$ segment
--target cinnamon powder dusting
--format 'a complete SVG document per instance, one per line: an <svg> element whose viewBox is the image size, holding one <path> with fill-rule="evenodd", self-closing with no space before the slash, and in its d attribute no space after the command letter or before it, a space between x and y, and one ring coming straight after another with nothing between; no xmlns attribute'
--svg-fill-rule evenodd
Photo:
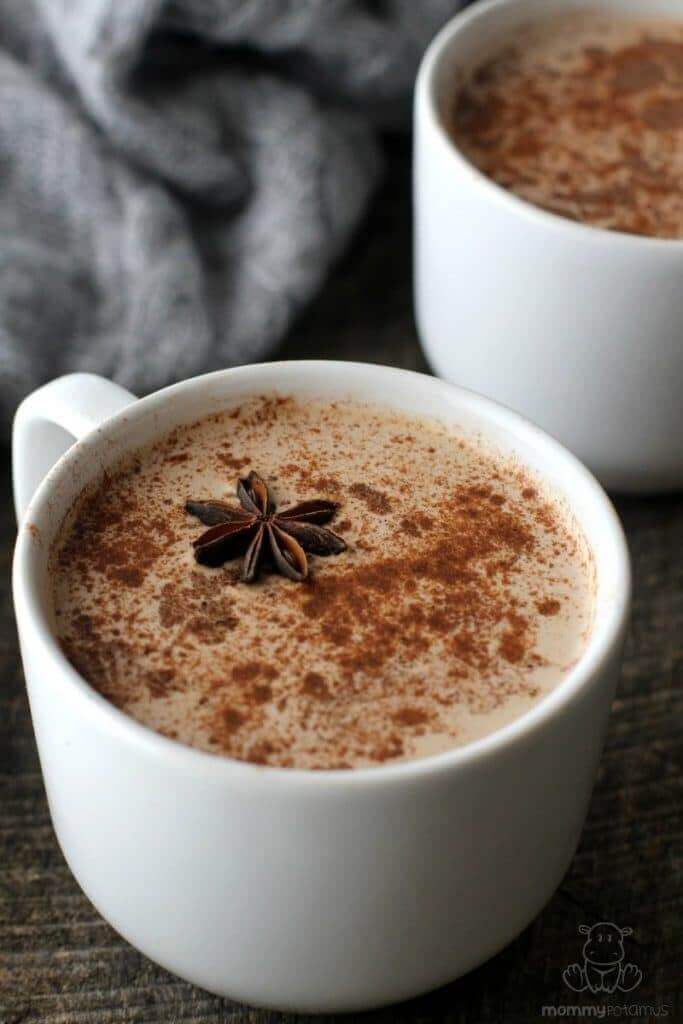
<svg viewBox="0 0 683 1024"><path fill-rule="evenodd" d="M580 654L590 630L593 588L591 552L566 510L517 464L436 422L351 403L300 402L265 395L176 431L108 474L93 492L83 497L65 523L53 553L55 626L67 658L112 703L157 731L204 750L261 764L314 769L361 767L424 756L472 741L523 713L554 686ZM249 467L256 459L279 507L327 496L340 505L335 527L347 543L343 558L310 556L310 576L297 584L265 568L257 583L240 583L239 561L211 569L194 561L191 544L198 527L183 506L196 493L233 503L236 467Z"/></svg>
<svg viewBox="0 0 683 1024"><path fill-rule="evenodd" d="M668 21L661 17L635 18L592 9L546 17L511 34L504 47L459 85L450 123L454 141L481 171L499 184L536 205L576 221L633 234L666 238L683 238L683 21Z"/></svg>

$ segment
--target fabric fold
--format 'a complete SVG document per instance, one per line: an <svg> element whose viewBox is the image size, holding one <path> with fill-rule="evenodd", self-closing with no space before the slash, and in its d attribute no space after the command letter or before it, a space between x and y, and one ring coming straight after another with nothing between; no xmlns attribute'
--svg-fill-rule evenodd
<svg viewBox="0 0 683 1024"><path fill-rule="evenodd" d="M408 121L410 92L419 57L430 36L458 6L456 0L372 3L313 0L299 4L275 0L0 0L0 231L0 413L6 424L21 397L48 378L77 368L103 373L140 394L191 374L266 357L317 290L357 224L381 173L377 125Z"/></svg>

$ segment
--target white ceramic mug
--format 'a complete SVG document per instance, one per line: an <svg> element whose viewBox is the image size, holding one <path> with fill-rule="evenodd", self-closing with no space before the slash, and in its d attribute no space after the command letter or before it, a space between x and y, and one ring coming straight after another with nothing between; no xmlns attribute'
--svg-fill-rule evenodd
<svg viewBox="0 0 683 1024"><path fill-rule="evenodd" d="M574 451L610 489L631 492L675 489L683 483L683 241L636 237L575 223L527 203L483 176L458 150L445 127L457 80L494 52L520 24L553 11L595 6L593 0L482 0L453 19L428 47L418 79L415 104L415 289L417 322L422 343L430 364L442 377L483 393L522 412ZM603 5L617 12L682 16L681 0L603 0Z"/></svg>
<svg viewBox="0 0 683 1024"><path fill-rule="evenodd" d="M13 448L17 506L21 521L14 563L14 599L31 709L52 818L63 853L88 898L120 933L151 958L197 985L247 1002L300 1011L337 1011L368 1008L416 995L452 980L496 953L529 923L553 893L571 861L581 831L599 759L619 663L630 589L628 555L618 518L601 488L572 455L516 414L431 377L377 366L322 362L250 365L189 380L140 400L101 378L80 374L59 379L32 394L17 411ZM271 392L333 399L348 397L442 418L465 432L483 433L498 450L514 453L568 500L596 557L597 592L594 630L584 654L558 687L527 715L470 746L418 761L361 770L313 772L262 767L200 752L156 734L124 714L95 692L67 661L51 629L48 554L63 517L82 489L129 450L250 395Z"/></svg>

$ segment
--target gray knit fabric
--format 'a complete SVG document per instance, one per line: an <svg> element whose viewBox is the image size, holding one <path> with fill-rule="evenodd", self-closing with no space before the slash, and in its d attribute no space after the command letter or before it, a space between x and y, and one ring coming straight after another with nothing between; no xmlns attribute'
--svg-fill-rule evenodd
<svg viewBox="0 0 683 1024"><path fill-rule="evenodd" d="M78 368L102 373L141 393L194 373L265 357L318 287L358 221L379 175L378 125L408 123L410 91L421 52L440 24L459 6L455 0L23 0L0 0L0 414L5 424L22 396L49 377Z"/></svg>

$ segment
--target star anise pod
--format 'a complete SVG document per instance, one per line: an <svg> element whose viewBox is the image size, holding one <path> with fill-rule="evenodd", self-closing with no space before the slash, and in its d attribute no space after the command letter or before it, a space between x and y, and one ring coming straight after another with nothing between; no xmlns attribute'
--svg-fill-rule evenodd
<svg viewBox="0 0 683 1024"><path fill-rule="evenodd" d="M308 562L306 552L319 555L339 554L347 548L343 539L322 525L332 519L338 508L337 503L321 499L305 501L278 512L267 484L258 474L253 471L245 478L239 479L237 486L238 507L216 500L186 502L185 510L210 528L193 542L196 561L204 565L215 567L239 556L243 556L241 580L252 583L258 576L263 561L268 557L276 570L290 579L299 582L308 576Z"/></svg>

